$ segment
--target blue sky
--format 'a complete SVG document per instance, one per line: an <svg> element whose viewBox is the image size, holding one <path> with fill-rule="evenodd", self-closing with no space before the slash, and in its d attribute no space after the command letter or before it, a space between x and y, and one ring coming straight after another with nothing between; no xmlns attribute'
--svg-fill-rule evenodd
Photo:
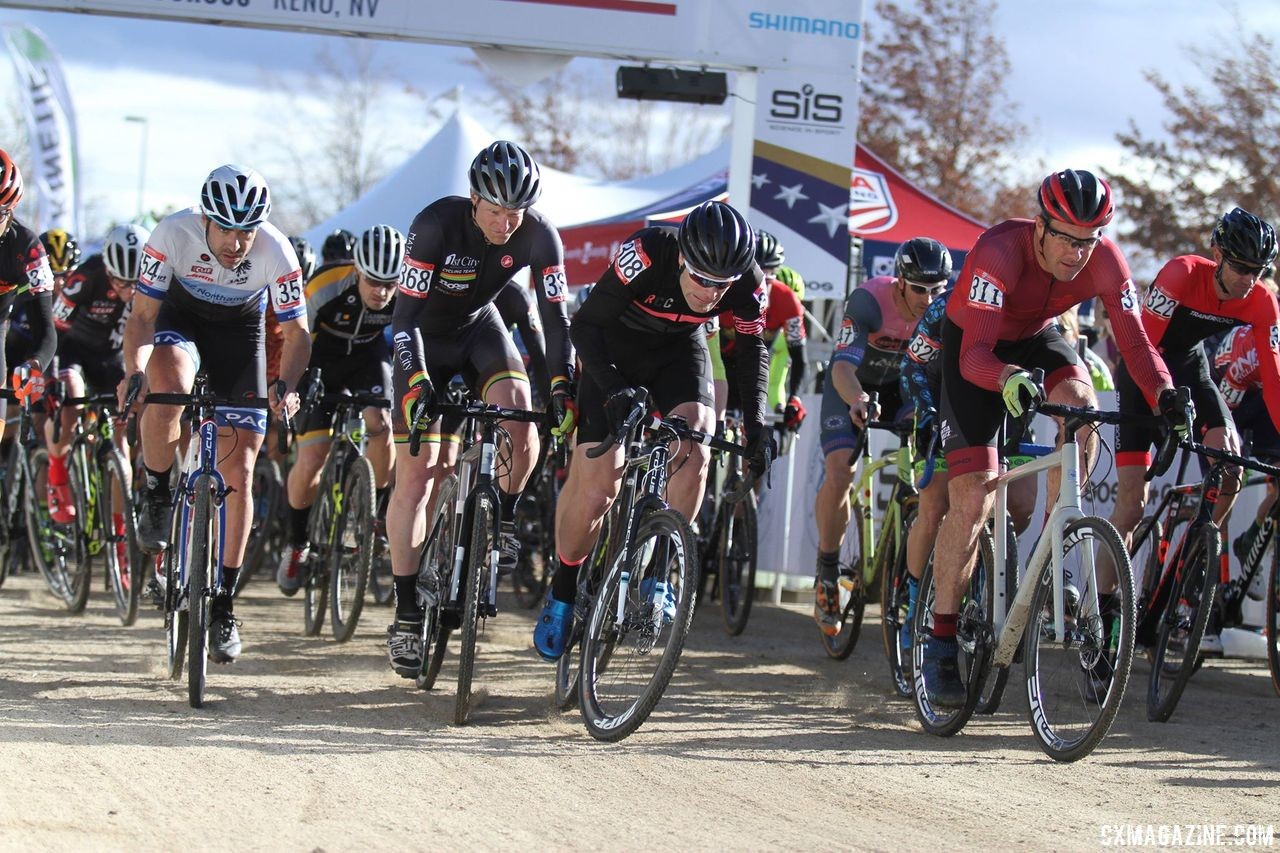
<svg viewBox="0 0 1280 853"><path fill-rule="evenodd" d="M62 58L78 112L85 193L98 224L132 215L137 192L140 126L123 122L124 114L141 114L149 117L147 205L192 203L203 175L222 161L251 161L283 103L261 80L263 68L298 82L323 44L341 49L341 41L330 37L61 13L0 10L0 23L27 23L43 31ZM1148 133L1159 133L1163 114L1158 97L1141 75L1153 67L1175 82L1197 81L1184 49L1193 43L1209 51L1231 49L1233 8L1248 28L1280 41L1280 1L1250 0L1236 4L1183 0L1077 0L1055 4L1001 0L992 27L1005 40L1014 66L1007 92L1032 130L1027 151L1054 167L1070 165L1115 169L1122 166L1114 137L1132 118ZM427 92L444 92L456 84L477 88L479 73L463 64L472 54L467 49L391 42L378 45L378 58ZM394 121L404 134L425 134L425 128ZM597 62L590 66L611 77L612 66ZM420 140L401 139L409 147Z"/></svg>

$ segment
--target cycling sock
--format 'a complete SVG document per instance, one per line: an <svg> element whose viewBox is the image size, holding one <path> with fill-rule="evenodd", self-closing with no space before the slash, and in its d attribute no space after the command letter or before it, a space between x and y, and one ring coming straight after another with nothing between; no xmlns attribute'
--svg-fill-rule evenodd
<svg viewBox="0 0 1280 853"><path fill-rule="evenodd" d="M302 547L307 541L307 524L310 512L310 508L297 509L289 506L290 544L295 547Z"/></svg>
<svg viewBox="0 0 1280 853"><path fill-rule="evenodd" d="M577 579L582 560L572 563L560 560L552 582L551 593L554 600L566 603L572 603L576 600Z"/></svg>
<svg viewBox="0 0 1280 853"><path fill-rule="evenodd" d="M48 483L55 486L64 485L68 482L68 475L66 463L66 455L57 457L50 454L48 458Z"/></svg>
<svg viewBox="0 0 1280 853"><path fill-rule="evenodd" d="M396 594L396 620L421 622L423 615L418 607L416 593L417 575L402 576L395 574L394 579Z"/></svg>
<svg viewBox="0 0 1280 853"><path fill-rule="evenodd" d="M167 468L161 471L155 471L144 465L146 480L145 485L148 492L155 498L167 503L170 498L170 469Z"/></svg>
<svg viewBox="0 0 1280 853"><path fill-rule="evenodd" d="M222 594L213 596L210 604L211 615L215 618L226 616L227 617L233 617L233 599L231 595L228 591L224 591ZM224 567L224 583L227 576L228 569ZM230 590L232 585L228 583L223 589ZM238 573L239 569L235 568L232 573Z"/></svg>
<svg viewBox="0 0 1280 853"><path fill-rule="evenodd" d="M224 565L222 571L222 577L223 589L229 591L234 589L240 570L239 566L232 567ZM230 595L228 594L228 599L227 612L230 613Z"/></svg>
<svg viewBox="0 0 1280 853"><path fill-rule="evenodd" d="M954 641L957 634L958 613L953 613L945 614L934 612L934 625L932 631L932 636L937 639L950 640Z"/></svg>
<svg viewBox="0 0 1280 853"><path fill-rule="evenodd" d="M825 552L820 550L818 553L817 564L817 569L818 577L821 581L829 583L836 583L838 576L838 565L839 551Z"/></svg>
<svg viewBox="0 0 1280 853"><path fill-rule="evenodd" d="M500 495L501 517L502 521L514 521L516 505L521 497L519 493L513 495L502 492Z"/></svg>

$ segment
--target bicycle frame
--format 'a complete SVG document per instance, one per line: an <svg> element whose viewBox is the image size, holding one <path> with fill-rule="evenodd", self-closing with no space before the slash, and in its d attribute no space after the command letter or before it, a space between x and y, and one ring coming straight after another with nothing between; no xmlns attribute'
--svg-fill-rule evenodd
<svg viewBox="0 0 1280 853"><path fill-rule="evenodd" d="M623 520L623 528L615 563L621 560L620 586L615 617L620 625L624 622L630 578L629 566L633 539L640 520L647 508L665 509L667 505L663 496L666 487L668 459L670 455L668 443L678 438L677 433L658 421L658 437L649 440L644 437L642 427L633 431L626 450L627 467L622 490L617 500L626 500L620 505L630 508ZM666 585L660 582L655 594L663 592Z"/></svg>
<svg viewBox="0 0 1280 853"><path fill-rule="evenodd" d="M869 586L882 563L887 563L890 555L898 553L904 546L907 533L903 524L907 504L919 498L912 480L912 454L909 446L905 445L872 461L868 451L859 457L862 461L859 472L850 490L851 510L866 509L860 515L862 525L861 548L861 561L864 583ZM875 497L874 490L875 476L891 464L895 465L897 475L884 514L877 525L874 517Z"/></svg>
<svg viewBox="0 0 1280 853"><path fill-rule="evenodd" d="M499 426L495 421L487 418L481 419L468 415L464 420L460 433L464 438L464 448L457 462L458 488L455 494L452 525L456 533L454 540L454 552L451 559L451 577L447 600L456 603L461 584L476 502L483 498L489 501L495 508L499 506L500 497L495 474ZM498 518L495 512L494 519L495 528L490 539L494 546L488 560L490 572L486 597L486 616L496 614ZM481 438L477 442L473 439L478 419L480 423Z"/></svg>
<svg viewBox="0 0 1280 853"><path fill-rule="evenodd" d="M183 512L178 549L176 555L179 568L179 582L183 597L189 594L187 557L191 526L190 522L196 496L193 485L201 476L208 475L213 485L212 496L218 515L217 533L218 549L213 592L222 589L222 570L225 545L226 517L225 498L228 490L220 473L216 470L217 426L214 405L199 404L197 412L198 425L187 448L186 457L181 467L178 485L174 492L175 512Z"/></svg>

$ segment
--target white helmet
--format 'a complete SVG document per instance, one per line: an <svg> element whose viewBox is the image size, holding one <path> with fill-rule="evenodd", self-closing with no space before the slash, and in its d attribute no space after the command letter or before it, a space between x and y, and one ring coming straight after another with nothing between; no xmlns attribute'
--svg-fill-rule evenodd
<svg viewBox="0 0 1280 853"><path fill-rule="evenodd" d="M396 229L389 225L382 224L374 226L364 232L356 243L354 254L354 262L360 273L371 279L386 281L398 279L405 254L405 243L403 237Z"/></svg>
<svg viewBox="0 0 1280 853"><path fill-rule="evenodd" d="M206 216L222 227L240 230L250 230L256 228L266 221L271 209L270 193L264 178L255 170L234 165L224 165L214 170L206 179L202 189L200 206Z"/></svg>
<svg viewBox="0 0 1280 853"><path fill-rule="evenodd" d="M113 277L127 281L135 281L139 278L141 257L143 249L150 236L150 232L142 226L134 224L116 226L107 236L103 245L102 254L107 271Z"/></svg>

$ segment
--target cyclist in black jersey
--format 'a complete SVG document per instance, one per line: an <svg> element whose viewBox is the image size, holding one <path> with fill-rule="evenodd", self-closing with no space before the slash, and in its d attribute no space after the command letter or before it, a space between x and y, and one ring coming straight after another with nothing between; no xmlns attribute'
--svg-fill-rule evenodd
<svg viewBox="0 0 1280 853"><path fill-rule="evenodd" d="M307 312L313 333L310 369L319 370L326 395L334 393L377 394L391 401L391 354L389 340L396 286L404 257L404 238L395 228L384 224L369 228L357 242L353 264L331 264L307 282ZM333 404L322 401L298 424L297 456L288 476L289 545L277 572L277 584L286 595L293 596L305 580L304 566L309 553L306 523L319 488L321 472L330 447ZM380 499L390 480L392 457L390 410L369 406L363 413L368 441L366 448Z"/></svg>
<svg viewBox="0 0 1280 853"><path fill-rule="evenodd" d="M70 274L54 302L54 319L58 332L58 377L63 386L65 398L78 398L90 393L109 393L116 389L124 375L123 334L140 268L141 253L150 233L139 225L125 225L113 229L106 238L102 253L90 256ZM65 405L60 408L61 430L56 442L51 422L46 429L46 444L49 455L48 493L51 518L65 524L75 516L75 508L68 484L66 457L82 407L78 405ZM122 449L127 451L124 429L115 433Z"/></svg>
<svg viewBox="0 0 1280 853"><path fill-rule="evenodd" d="M51 301L53 278L45 249L33 231L14 217L14 211L23 194L23 183L20 170L5 151L0 150L0 319L7 320L16 302L26 302L31 334L31 347L23 363L30 369L30 376L20 387L12 386L17 393L29 394L31 399L38 399L43 391L43 373L53 356L56 342ZM19 366L0 361L0 375L11 385L10 368ZM6 402L0 399L0 438L3 434L3 416L6 410ZM0 326L0 335L7 327L7 322Z"/></svg>
<svg viewBox="0 0 1280 853"><path fill-rule="evenodd" d="M406 238L406 252L393 324L396 441L405 442L414 411L424 409L432 416L436 393L459 373L475 395L489 403L523 410L532 407L526 368L492 300L515 272L529 266L545 330L551 372L550 407L559 430L571 422L573 361L564 302L567 292L560 235L544 216L531 208L541 193L540 171L528 153L514 143L498 141L478 153L469 170L470 198L446 197L428 205L415 219ZM438 418L426 431L422 455L397 452L396 484L387 513L387 527L397 594L396 622L388 629L388 650L394 670L411 678L419 672L422 653L421 626L423 616L415 598L417 556L426 534L425 512L435 479L440 475L440 426ZM501 480L502 566L514 568L519 546L515 535L514 508L538 455L538 436L532 424L503 423L510 437L511 457Z"/></svg>
<svg viewBox="0 0 1280 853"><path fill-rule="evenodd" d="M622 485L624 448L617 446L594 460L586 452L611 439L636 402L634 389L639 385L651 390L653 405L666 416L683 416L694 429L712 431L715 421L713 389L704 323L721 312L732 312L737 344L737 373L752 472L761 475L773 451L772 433L764 428L767 351L762 338L765 278L755 259L755 234L743 216L729 205L713 201L695 207L678 228L657 225L635 233L623 245L574 318L573 335L583 366L578 398L580 420L578 442L557 508L556 531L557 563L553 582L534 632L534 645L543 659L556 660L564 653L571 625L578 570L599 533L601 522ZM702 501L710 451L696 444L682 448L671 461L668 500L689 519Z"/></svg>

